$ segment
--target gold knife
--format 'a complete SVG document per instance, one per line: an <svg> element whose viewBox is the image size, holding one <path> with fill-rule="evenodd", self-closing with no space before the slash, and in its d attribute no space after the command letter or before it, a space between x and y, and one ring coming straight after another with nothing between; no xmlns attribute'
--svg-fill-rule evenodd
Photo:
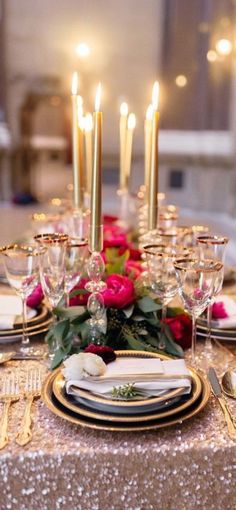
<svg viewBox="0 0 236 510"><path fill-rule="evenodd" d="M225 398L223 395L220 384L219 382L215 371L214 368L210 367L208 373L208 378L210 382L212 390L220 405L224 415L228 429L228 433L231 439L236 440L236 427L234 421L234 419L229 409Z"/></svg>

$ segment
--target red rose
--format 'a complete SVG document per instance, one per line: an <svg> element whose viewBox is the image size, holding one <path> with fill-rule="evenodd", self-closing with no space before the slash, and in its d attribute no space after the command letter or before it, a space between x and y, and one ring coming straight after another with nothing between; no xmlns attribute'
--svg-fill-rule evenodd
<svg viewBox="0 0 236 510"><path fill-rule="evenodd" d="M128 245L126 234L124 230L124 229L117 225L110 224L104 226L104 250L107 248L118 247L116 248L122 247L126 249Z"/></svg>
<svg viewBox="0 0 236 510"><path fill-rule="evenodd" d="M44 296L41 284L38 284L33 291L28 297L26 302L28 307L33 308L37 308L41 303Z"/></svg>
<svg viewBox="0 0 236 510"><path fill-rule="evenodd" d="M87 352L95 354L101 357L106 364L107 364L115 360L116 359L116 355L114 351L111 347L107 346L93 344L89 344L85 349L84 352Z"/></svg>
<svg viewBox="0 0 236 510"><path fill-rule="evenodd" d="M70 306L82 306L87 304L89 293L86 292L86 293L79 294L70 298ZM74 287L71 292L75 291L76 290L84 290L85 288L85 284L90 280L87 278L81 278L79 284Z"/></svg>
<svg viewBox="0 0 236 510"><path fill-rule="evenodd" d="M104 303L106 307L121 309L126 307L134 302L135 298L134 286L132 281L128 277L117 274L113 274L108 277L106 281L107 287L103 292Z"/></svg>
<svg viewBox="0 0 236 510"><path fill-rule="evenodd" d="M175 341L184 349L187 349L191 347L192 339L192 322L188 315L183 313L178 315L174 317L166 318L164 322L169 326L172 333Z"/></svg>
<svg viewBox="0 0 236 510"><path fill-rule="evenodd" d="M118 217L117 216L109 215L105 215L107 214L103 215L103 223L106 224L111 224L115 223L118 219Z"/></svg>
<svg viewBox="0 0 236 510"><path fill-rule="evenodd" d="M134 260L136 261L141 260L141 253L139 250L134 247L132 243L127 243L127 246L121 246L119 250L119 255L121 256L128 248L129 252L129 259Z"/></svg>

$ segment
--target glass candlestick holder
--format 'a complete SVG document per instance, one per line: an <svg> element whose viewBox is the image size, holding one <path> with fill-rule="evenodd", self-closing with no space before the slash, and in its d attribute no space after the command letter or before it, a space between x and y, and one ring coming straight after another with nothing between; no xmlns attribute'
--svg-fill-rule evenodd
<svg viewBox="0 0 236 510"><path fill-rule="evenodd" d="M106 283L102 280L105 270L105 265L101 253L97 252L92 252L87 264L87 271L90 281L86 284L85 288L90 294L87 305L87 308L89 312L91 317L88 322L90 327L90 332L91 342L97 344L102 344L101 337L105 330L106 320L104 301L102 293L106 287Z"/></svg>

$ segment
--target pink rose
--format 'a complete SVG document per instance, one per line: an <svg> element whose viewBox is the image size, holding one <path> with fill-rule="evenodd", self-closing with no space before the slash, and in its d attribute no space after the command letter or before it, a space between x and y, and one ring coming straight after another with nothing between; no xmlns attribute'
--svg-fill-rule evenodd
<svg viewBox="0 0 236 510"><path fill-rule="evenodd" d="M103 215L103 221L104 225L107 224L111 224L115 223L118 219L118 217L117 216L109 215L105 215L107 214Z"/></svg>
<svg viewBox="0 0 236 510"><path fill-rule="evenodd" d="M41 284L38 284L30 295L27 299L27 306L31 308L37 308L41 303L44 296Z"/></svg>
<svg viewBox="0 0 236 510"><path fill-rule="evenodd" d="M107 287L103 292L104 303L106 307L121 309L126 307L134 302L135 298L135 294L134 287L133 283L128 277L117 274L113 274L108 277L106 281Z"/></svg>
<svg viewBox="0 0 236 510"><path fill-rule="evenodd" d="M121 227L117 225L110 224L108 225L104 225L104 250L107 248L118 247L116 248L122 247L127 248L128 244L126 235L125 231Z"/></svg>
<svg viewBox="0 0 236 510"><path fill-rule="evenodd" d="M134 279L138 278L143 271L144 270L140 262L139 261L128 259L125 263L125 270L128 276L132 277Z"/></svg>
<svg viewBox="0 0 236 510"><path fill-rule="evenodd" d="M229 317L225 309L224 303L220 301L213 303L212 310L212 318L215 319L221 319Z"/></svg>

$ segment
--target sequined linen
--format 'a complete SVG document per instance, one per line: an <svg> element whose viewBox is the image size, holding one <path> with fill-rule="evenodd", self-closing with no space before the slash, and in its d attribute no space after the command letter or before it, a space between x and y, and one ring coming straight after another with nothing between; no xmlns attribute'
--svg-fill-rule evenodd
<svg viewBox="0 0 236 510"><path fill-rule="evenodd" d="M17 402L11 407L9 428L11 439L9 446L0 452L0 510L55 510L59 509L94 510L194 510L198 508L202 510L236 510L236 443L229 439L222 414L213 396L205 410L195 418L180 425L156 431L135 433L123 433L95 431L70 424L50 412L40 400L35 401L33 408L34 424L32 442L22 448L13 441L23 412L23 401ZM17 369L23 382L26 367L37 365L35 361L11 362L0 368L0 377L8 370ZM236 402L229 400L229 404L236 417Z"/></svg>

